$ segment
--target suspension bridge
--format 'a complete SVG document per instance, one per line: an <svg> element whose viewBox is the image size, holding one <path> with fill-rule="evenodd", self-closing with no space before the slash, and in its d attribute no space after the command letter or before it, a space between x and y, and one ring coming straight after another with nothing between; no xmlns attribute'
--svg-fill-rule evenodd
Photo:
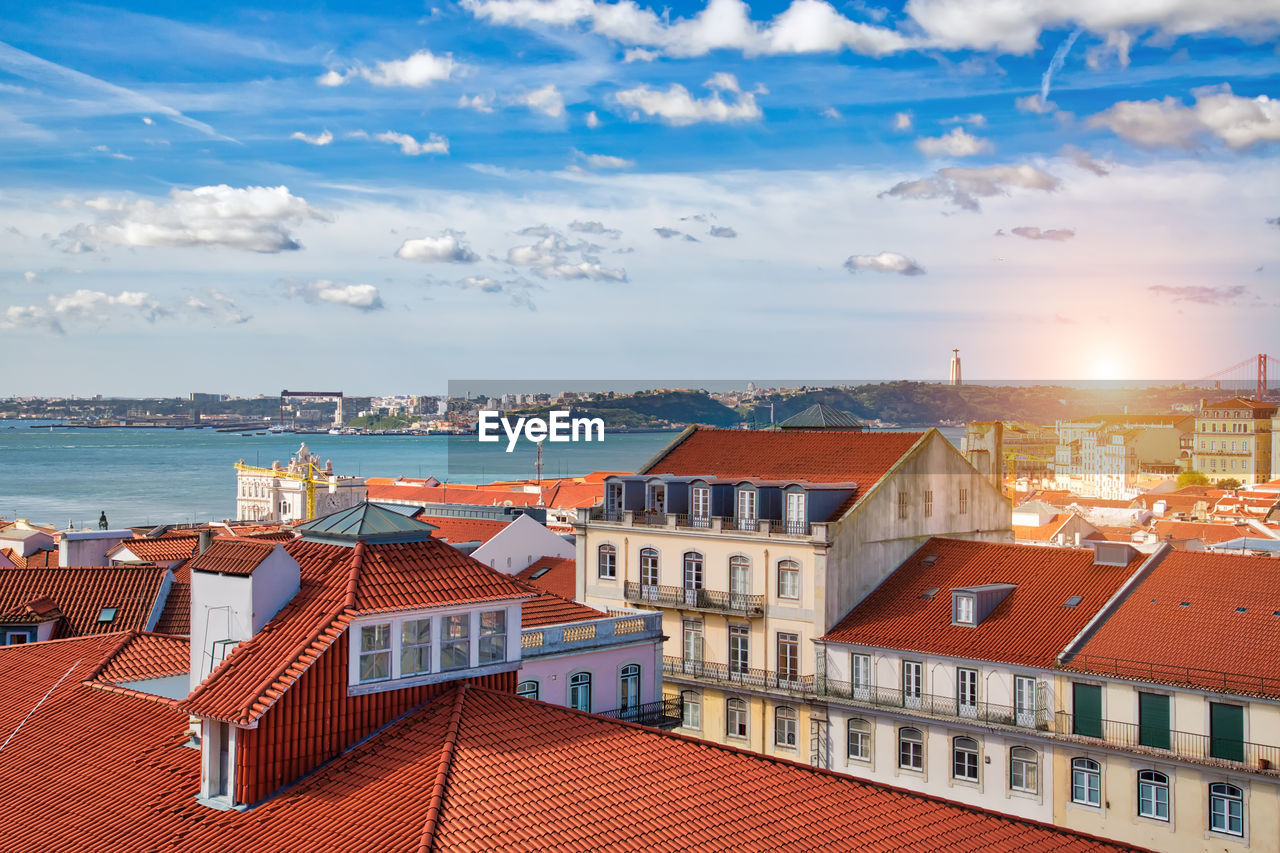
<svg viewBox="0 0 1280 853"><path fill-rule="evenodd" d="M1280 397L1280 386L1274 387L1268 384L1268 372L1270 368L1274 375L1280 376L1280 359L1261 353L1197 380L1197 384L1209 385L1216 390L1236 391L1242 394L1251 394L1255 399L1264 400L1273 397Z"/></svg>

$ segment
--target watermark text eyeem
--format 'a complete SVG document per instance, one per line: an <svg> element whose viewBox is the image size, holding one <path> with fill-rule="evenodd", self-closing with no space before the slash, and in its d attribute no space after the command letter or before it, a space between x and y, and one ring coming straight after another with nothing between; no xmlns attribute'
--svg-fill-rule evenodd
<svg viewBox="0 0 1280 853"><path fill-rule="evenodd" d="M548 413L548 418L532 417L518 417L513 425L510 420L494 410L480 410L477 427L478 442L500 442L504 432L508 442L506 452L512 453L521 435L527 440L536 443L545 440L552 442L604 441L604 422L602 418L571 417L571 412L566 410L553 410ZM593 439L593 430L597 437Z"/></svg>

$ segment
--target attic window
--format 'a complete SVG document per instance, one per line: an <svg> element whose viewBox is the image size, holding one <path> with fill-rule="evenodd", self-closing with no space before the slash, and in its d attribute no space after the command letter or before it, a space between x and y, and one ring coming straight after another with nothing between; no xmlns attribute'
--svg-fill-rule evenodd
<svg viewBox="0 0 1280 853"><path fill-rule="evenodd" d="M976 597L968 594L955 594L953 600L953 620L956 624L973 626L976 622Z"/></svg>
<svg viewBox="0 0 1280 853"><path fill-rule="evenodd" d="M1189 602L1183 601L1185 602L1181 602L1179 606L1184 607L1188 607L1190 606L1190 602Z"/></svg>
<svg viewBox="0 0 1280 853"><path fill-rule="evenodd" d="M530 576L530 579L537 579L541 577L550 571L552 567L545 567L538 570Z"/></svg>
<svg viewBox="0 0 1280 853"><path fill-rule="evenodd" d="M1065 608L1074 608L1082 602L1083 597L1079 595L1073 595L1067 599L1064 605Z"/></svg>
<svg viewBox="0 0 1280 853"><path fill-rule="evenodd" d="M923 565L929 566L933 566L937 561L940 555L934 554L924 557L922 561Z"/></svg>
<svg viewBox="0 0 1280 853"><path fill-rule="evenodd" d="M99 624L112 622L116 616L118 608L114 607L105 607L100 610L97 621Z"/></svg>
<svg viewBox="0 0 1280 853"><path fill-rule="evenodd" d="M1237 607L1236 610L1237 613L1243 613L1247 612L1247 608L1245 607Z"/></svg>
<svg viewBox="0 0 1280 853"><path fill-rule="evenodd" d="M925 599L932 600L939 591L940 587L933 587L924 591L920 596L921 599ZM1279 611L1276 615L1280 615Z"/></svg>

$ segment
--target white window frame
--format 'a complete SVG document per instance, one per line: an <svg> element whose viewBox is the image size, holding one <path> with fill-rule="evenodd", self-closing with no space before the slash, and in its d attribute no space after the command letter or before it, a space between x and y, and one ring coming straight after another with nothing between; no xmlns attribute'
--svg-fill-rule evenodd
<svg viewBox="0 0 1280 853"><path fill-rule="evenodd" d="M779 599L790 600L799 600L801 596L801 584L800 565L798 561L787 559L777 561L777 595ZM785 585L783 581L784 574L790 578Z"/></svg>
<svg viewBox="0 0 1280 853"><path fill-rule="evenodd" d="M702 727L702 697L700 692L693 690L686 690L681 692L681 710L682 716L681 727L692 730L701 731Z"/></svg>
<svg viewBox="0 0 1280 853"><path fill-rule="evenodd" d="M508 628L507 614L504 608L500 610L479 611L478 642L477 661L479 665L491 664L506 660ZM497 624L486 625L487 617L497 617ZM498 657L493 656L494 649L500 653Z"/></svg>
<svg viewBox="0 0 1280 853"><path fill-rule="evenodd" d="M925 740L923 731L917 728L909 726L905 726L898 729L898 754L897 765L899 769L915 772L923 772L925 764L924 757ZM908 732L915 732L909 736Z"/></svg>
<svg viewBox="0 0 1280 853"><path fill-rule="evenodd" d="M1015 746L1009 750L1009 787L1011 791L1032 794L1039 794L1040 756L1033 748L1022 746ZM1020 757L1022 753L1030 753L1031 759ZM1027 782L1028 768L1030 768L1031 784ZM1019 774L1014 771L1015 765L1021 769ZM1021 782L1016 780L1021 775Z"/></svg>
<svg viewBox="0 0 1280 853"><path fill-rule="evenodd" d="M357 636L358 647L356 676L359 684L379 683L391 680L395 677L393 642L393 623L388 621L365 624L360 626ZM381 657L385 659L385 675L374 678L363 678L365 658ZM376 632L381 628L385 634L385 645L366 645L367 632L374 631L373 641L377 642Z"/></svg>
<svg viewBox="0 0 1280 853"><path fill-rule="evenodd" d="M869 698L874 681L872 667L872 659L870 653L853 652L851 655L850 682L853 698L864 699Z"/></svg>
<svg viewBox="0 0 1280 853"><path fill-rule="evenodd" d="M979 670L966 667L958 667L956 682L957 695L956 699L958 716L976 718L978 714L979 692Z"/></svg>
<svg viewBox="0 0 1280 853"><path fill-rule="evenodd" d="M728 627L728 667L730 675L746 674L750 667L750 626L732 623Z"/></svg>
<svg viewBox="0 0 1280 853"><path fill-rule="evenodd" d="M749 705L744 699L732 697L726 701L726 733L727 737L738 739L749 739Z"/></svg>
<svg viewBox="0 0 1280 853"><path fill-rule="evenodd" d="M1015 675L1014 680L1014 697L1015 721L1016 725L1026 727L1034 727L1036 723L1038 684L1036 677Z"/></svg>
<svg viewBox="0 0 1280 853"><path fill-rule="evenodd" d="M709 527L711 515L711 487L703 485L691 487L691 507L690 518L694 527Z"/></svg>
<svg viewBox="0 0 1280 853"><path fill-rule="evenodd" d="M1245 815L1244 790L1239 786L1220 782L1209 785L1209 823L1210 831L1231 837L1242 838L1245 834ZM1239 831L1229 828L1232 820L1239 821ZM1231 803L1238 804L1238 814L1232 814L1230 808ZM1219 810L1215 807L1220 803L1225 804L1228 808ZM1220 817L1227 821L1224 828L1219 822ZM1237 792L1232 794L1227 789Z"/></svg>
<svg viewBox="0 0 1280 853"><path fill-rule="evenodd" d="M610 543L603 543L597 547L597 578L603 580L617 580L617 547ZM609 558L607 562L608 569L606 573L606 555Z"/></svg>
<svg viewBox="0 0 1280 853"><path fill-rule="evenodd" d="M1095 760L1084 757L1072 758L1071 765L1070 798L1074 804L1097 808L1101 806L1101 764Z"/></svg>
<svg viewBox="0 0 1280 853"><path fill-rule="evenodd" d="M924 681L923 670L923 662L907 660L902 660L901 689L904 707L919 708L923 706Z"/></svg>
<svg viewBox="0 0 1280 853"><path fill-rule="evenodd" d="M853 761L870 762L872 757L872 741L874 726L870 721L864 718L851 718L846 724L847 740L847 759ZM858 749L854 749L856 741Z"/></svg>
<svg viewBox="0 0 1280 853"><path fill-rule="evenodd" d="M405 619L400 621L400 648L399 652L401 677L409 677L416 675L429 674L432 670L432 648L433 642L432 631L434 626L433 621L429 616L417 619ZM411 673L405 674L405 660L406 652L411 649L418 650L426 650L426 667ZM425 623L425 633L419 627L417 636L420 642L412 643L406 643L405 628L413 623ZM425 641L420 641L425 634Z"/></svg>
<svg viewBox="0 0 1280 853"><path fill-rule="evenodd" d="M798 740L798 714L795 708L783 705L775 707L775 745L783 748L796 749Z"/></svg>
<svg viewBox="0 0 1280 853"><path fill-rule="evenodd" d="M592 673L584 671L580 671L570 675L568 682L567 707L588 712L592 711L593 694L592 685ZM585 689L585 704L580 701L583 689Z"/></svg>
<svg viewBox="0 0 1280 853"><path fill-rule="evenodd" d="M969 736L957 736L952 739L952 779L968 783L977 783L980 779L981 755L981 745L977 739ZM971 770L972 775L963 775L959 772L962 756L965 756L964 769L967 771ZM964 746L960 745L962 741L967 742ZM972 743L972 748L967 744Z"/></svg>
<svg viewBox="0 0 1280 853"><path fill-rule="evenodd" d="M1137 779L1137 814L1141 817L1166 823L1170 821L1171 797L1170 775L1159 770L1140 770ZM1159 814L1160 806L1163 806L1164 815ZM1164 781L1160 781L1152 777L1160 777ZM1162 790L1163 798L1158 795Z"/></svg>
<svg viewBox="0 0 1280 853"><path fill-rule="evenodd" d="M518 683L516 689L516 695L523 698L527 698L536 700L539 699L540 685L536 679L527 679Z"/></svg>
<svg viewBox="0 0 1280 853"><path fill-rule="evenodd" d="M953 615L953 624L972 626L976 625L976 596L968 593L956 593L953 597L954 610Z"/></svg>

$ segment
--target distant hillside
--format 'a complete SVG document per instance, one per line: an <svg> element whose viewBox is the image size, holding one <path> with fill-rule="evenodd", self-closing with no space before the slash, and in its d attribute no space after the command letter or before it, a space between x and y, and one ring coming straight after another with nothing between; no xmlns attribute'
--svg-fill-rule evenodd
<svg viewBox="0 0 1280 853"><path fill-rule="evenodd" d="M712 399L703 391L661 391L657 392L640 392L634 395L580 402L568 407L573 417L601 417L609 429L653 429L694 424L717 426L730 426L742 420L737 413ZM563 410L561 406L544 406L533 409L520 410L512 414L545 416L552 408Z"/></svg>

